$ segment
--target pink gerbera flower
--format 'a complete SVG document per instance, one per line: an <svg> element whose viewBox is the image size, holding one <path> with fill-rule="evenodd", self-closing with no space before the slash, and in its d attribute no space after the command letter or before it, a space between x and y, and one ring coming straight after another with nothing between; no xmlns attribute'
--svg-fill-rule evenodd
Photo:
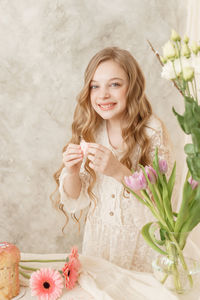
<svg viewBox="0 0 200 300"><path fill-rule="evenodd" d="M31 295L33 296L37 296L39 300L55 300L59 297L61 296L63 287L63 279L59 272L56 270L44 268L32 273L30 280Z"/></svg>
<svg viewBox="0 0 200 300"><path fill-rule="evenodd" d="M62 270L65 278L65 285L67 289L73 289L77 281L79 275L78 273L77 262L79 262L79 260L72 258L70 261L65 264Z"/></svg>
<svg viewBox="0 0 200 300"><path fill-rule="evenodd" d="M74 262L74 266L76 267L77 271L80 269L81 265L79 260L79 256L77 247L75 245L73 248L72 246L71 253L69 256L69 261L74 260L72 259L76 260Z"/></svg>
<svg viewBox="0 0 200 300"><path fill-rule="evenodd" d="M78 259L79 256L77 247L75 246L73 246L71 250L71 254L69 255L69 259L74 258Z"/></svg>

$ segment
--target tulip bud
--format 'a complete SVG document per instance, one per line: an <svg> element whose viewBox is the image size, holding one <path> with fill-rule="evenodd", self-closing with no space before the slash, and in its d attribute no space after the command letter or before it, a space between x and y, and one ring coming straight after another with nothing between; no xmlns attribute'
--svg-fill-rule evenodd
<svg viewBox="0 0 200 300"><path fill-rule="evenodd" d="M194 68L192 67L184 67L182 72L183 78L185 81L192 81L194 77Z"/></svg>
<svg viewBox="0 0 200 300"><path fill-rule="evenodd" d="M199 48L196 41L193 41L191 44L191 48L194 54L197 55L198 54Z"/></svg>
<svg viewBox="0 0 200 300"><path fill-rule="evenodd" d="M172 60L176 58L174 57L176 57L177 53L175 49L174 44L170 41L168 41L163 47L163 55L164 59L168 60L166 59L168 59Z"/></svg>
<svg viewBox="0 0 200 300"><path fill-rule="evenodd" d="M182 44L181 49L181 54L187 58L189 58L191 54L191 52L188 46L188 44L184 44L186 43Z"/></svg>
<svg viewBox="0 0 200 300"><path fill-rule="evenodd" d="M155 170L154 171L153 167L149 166L145 166L145 170L149 180L152 184L156 183L157 179L157 174Z"/></svg>
<svg viewBox="0 0 200 300"><path fill-rule="evenodd" d="M188 183L191 185L192 189L192 190L196 189L199 184L199 182L193 179L192 176L188 179Z"/></svg>
<svg viewBox="0 0 200 300"><path fill-rule="evenodd" d="M131 176L125 176L124 179L125 183L128 187L134 191L138 191L142 189L146 189L147 187L147 182L145 177L142 171L138 172L133 173Z"/></svg>
<svg viewBox="0 0 200 300"><path fill-rule="evenodd" d="M178 34L173 28L171 32L171 37L170 38L171 40L177 42L175 41L180 41L181 39L181 38Z"/></svg>
<svg viewBox="0 0 200 300"><path fill-rule="evenodd" d="M160 160L159 161L159 169L161 174L163 174L167 173L168 168L167 161L163 159L162 159Z"/></svg>
<svg viewBox="0 0 200 300"><path fill-rule="evenodd" d="M185 44L188 44L189 40L189 37L186 35L185 35L183 40Z"/></svg>

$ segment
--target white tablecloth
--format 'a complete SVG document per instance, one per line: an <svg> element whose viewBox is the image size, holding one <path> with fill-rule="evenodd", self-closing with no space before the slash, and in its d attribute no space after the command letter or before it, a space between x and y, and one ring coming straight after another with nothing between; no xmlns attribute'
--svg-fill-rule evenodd
<svg viewBox="0 0 200 300"><path fill-rule="evenodd" d="M77 285L74 289L70 291L63 289L62 300L153 300L157 299L162 300L175 300L179 299L184 300L200 300L200 288L197 288L191 292L185 295L178 295L168 290L164 287L149 273L141 273L123 269L103 259L80 255L80 259L82 266L82 271ZM21 253L21 259L65 259L67 254L39 254ZM36 297L31 297L30 289L27 287L28 283L27 279L24 279L20 274L21 294L25 293L26 294L19 299L26 300L36 299ZM61 269L64 263L53 262L49 263L32 263L21 263L21 265L39 267L50 267L58 269Z"/></svg>

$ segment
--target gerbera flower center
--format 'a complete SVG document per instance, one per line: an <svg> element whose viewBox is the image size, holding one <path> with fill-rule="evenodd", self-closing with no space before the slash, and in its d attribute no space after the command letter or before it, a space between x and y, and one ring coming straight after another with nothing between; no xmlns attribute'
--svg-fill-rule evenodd
<svg viewBox="0 0 200 300"><path fill-rule="evenodd" d="M49 282L44 282L43 285L45 289L49 289L50 287L50 286Z"/></svg>

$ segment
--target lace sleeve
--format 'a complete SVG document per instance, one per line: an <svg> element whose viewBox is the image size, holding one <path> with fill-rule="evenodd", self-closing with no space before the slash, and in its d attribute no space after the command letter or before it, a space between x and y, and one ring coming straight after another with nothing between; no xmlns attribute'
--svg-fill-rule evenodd
<svg viewBox="0 0 200 300"><path fill-rule="evenodd" d="M81 191L79 197L76 199L75 199L68 197L64 190L63 184L64 182L64 180L67 175L67 173L66 168L63 168L59 180L59 184L60 202L65 205L64 206L67 212L71 213L75 213L75 212L85 208L90 205L90 199L88 194L87 191L89 184L89 176L87 172L85 171L84 166L84 162L83 160L80 171L80 177L82 185Z"/></svg>

